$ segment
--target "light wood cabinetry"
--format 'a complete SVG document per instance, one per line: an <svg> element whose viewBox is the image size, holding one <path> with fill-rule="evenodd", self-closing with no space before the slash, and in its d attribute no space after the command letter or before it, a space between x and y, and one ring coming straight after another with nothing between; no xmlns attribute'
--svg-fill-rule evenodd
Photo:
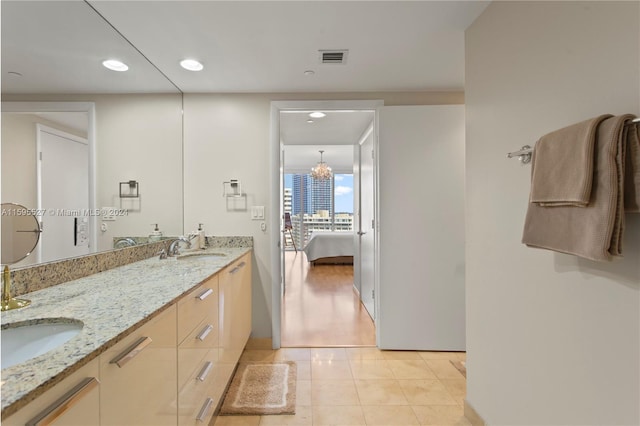
<svg viewBox="0 0 640 426"><path fill-rule="evenodd" d="M187 425L199 426L209 424L229 382L251 332L251 253L247 253L227 267L209 278L196 288L125 337L106 351L8 418L2 418L2 425L24 425L40 416L56 417L53 424L60 426L115 426L134 425L138 426Z"/></svg>
<svg viewBox="0 0 640 426"><path fill-rule="evenodd" d="M220 337L220 354L219 358L221 379L220 383L225 386L237 363L248 340L251 330L251 257L249 253L237 260L220 272L220 299L219 303L220 317L219 329Z"/></svg>
<svg viewBox="0 0 640 426"><path fill-rule="evenodd" d="M214 381L218 368L218 274L205 282L195 290L178 302L178 414L178 425L186 425L207 424L211 418L213 414L220 396L214 394Z"/></svg>
<svg viewBox="0 0 640 426"><path fill-rule="evenodd" d="M42 425L48 424L59 426L86 426L99 425L99 396L100 392L99 375L99 361L95 359L79 369L54 387L13 415L8 418L2 418L2 424L7 426Z"/></svg>
<svg viewBox="0 0 640 426"><path fill-rule="evenodd" d="M176 407L177 364L176 353L176 308L175 303L99 356L101 381L100 404L100 417L102 426L143 425L157 426L166 425L175 425L177 412Z"/></svg>

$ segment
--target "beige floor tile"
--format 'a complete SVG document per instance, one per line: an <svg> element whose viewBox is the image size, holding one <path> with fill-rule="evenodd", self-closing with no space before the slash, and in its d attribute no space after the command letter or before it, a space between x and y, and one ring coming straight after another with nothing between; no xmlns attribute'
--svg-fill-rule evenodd
<svg viewBox="0 0 640 426"><path fill-rule="evenodd" d="M357 348L346 348L346 353L349 360L363 360L384 359L383 352L377 348L363 347L359 347Z"/></svg>
<svg viewBox="0 0 640 426"><path fill-rule="evenodd" d="M285 360L298 361L309 361L311 358L311 349L307 348L281 348L275 352L274 359L277 361Z"/></svg>
<svg viewBox="0 0 640 426"><path fill-rule="evenodd" d="M417 360L391 360L387 361L389 367L392 371L396 379L435 379L436 377L423 359L419 359Z"/></svg>
<svg viewBox="0 0 640 426"><path fill-rule="evenodd" d="M359 398L362 405L407 405L409 404L397 380L355 380L355 382Z"/></svg>
<svg viewBox="0 0 640 426"><path fill-rule="evenodd" d="M272 350L245 350L242 355L240 361L259 361L270 362L274 360L274 356L275 352Z"/></svg>
<svg viewBox="0 0 640 426"><path fill-rule="evenodd" d="M296 406L308 406L312 405L311 398L311 380L298 380L296 383Z"/></svg>
<svg viewBox="0 0 640 426"><path fill-rule="evenodd" d="M354 379L393 379L395 378L392 371L388 366L389 361L382 359L371 359L367 360L350 360L350 364Z"/></svg>
<svg viewBox="0 0 640 426"><path fill-rule="evenodd" d="M464 416L462 407L458 406L440 406L434 405L432 406L412 406L413 409L421 425L455 426L470 426L471 424Z"/></svg>
<svg viewBox="0 0 640 426"><path fill-rule="evenodd" d="M410 406L402 406L362 406L363 411L367 425L371 425L390 426L388 425L398 426L419 425L418 420L413 410Z"/></svg>
<svg viewBox="0 0 640 426"><path fill-rule="evenodd" d="M351 425L365 425L365 418L361 406L358 405L354 406L313 406L313 426L336 425L348 426Z"/></svg>
<svg viewBox="0 0 640 426"><path fill-rule="evenodd" d="M463 378L460 379L440 379L440 381L451 395L455 397L466 397L466 380Z"/></svg>
<svg viewBox="0 0 640 426"><path fill-rule="evenodd" d="M311 380L311 362L309 361L296 361L297 369L297 380Z"/></svg>
<svg viewBox="0 0 640 426"><path fill-rule="evenodd" d="M434 380L399 380L399 384L406 398L411 405L457 405L458 403L456 399L447 391L445 387L438 379Z"/></svg>
<svg viewBox="0 0 640 426"><path fill-rule="evenodd" d="M458 352L457 354L458 360L462 361L466 361L466 352Z"/></svg>
<svg viewBox="0 0 640 426"><path fill-rule="evenodd" d="M420 351L419 354L422 359L429 360L459 360L459 354L463 352L455 352L433 351Z"/></svg>
<svg viewBox="0 0 640 426"><path fill-rule="evenodd" d="M329 379L336 380L348 380L353 378L350 366L348 361L342 360L337 361L333 360L313 360L311 363L311 376L312 380L325 380Z"/></svg>
<svg viewBox="0 0 640 426"><path fill-rule="evenodd" d="M438 378L443 379L455 379L464 378L460 372L453 366L449 360L425 360L428 366L435 374Z"/></svg>
<svg viewBox="0 0 640 426"><path fill-rule="evenodd" d="M353 380L313 380L311 387L311 400L313 406L356 405L360 404L355 384Z"/></svg>
<svg viewBox="0 0 640 426"><path fill-rule="evenodd" d="M346 348L314 348L310 350L311 352L311 360L348 360L347 355Z"/></svg>
<svg viewBox="0 0 640 426"><path fill-rule="evenodd" d="M248 349L254 349L271 350L273 346L272 345L272 339L270 338L250 338L247 343L247 344L245 348Z"/></svg>
<svg viewBox="0 0 640 426"><path fill-rule="evenodd" d="M259 426L282 426L293 425L308 426L313 424L312 415L312 410L311 406L306 406L296 405L296 413L293 415L266 415L261 417Z"/></svg>
<svg viewBox="0 0 640 426"><path fill-rule="evenodd" d="M383 357L388 360L417 360L421 359L419 352L415 351L395 351L385 350L387 351L382 351Z"/></svg>
<svg viewBox="0 0 640 426"><path fill-rule="evenodd" d="M255 426L259 425L261 416L218 416L214 424L216 426Z"/></svg>

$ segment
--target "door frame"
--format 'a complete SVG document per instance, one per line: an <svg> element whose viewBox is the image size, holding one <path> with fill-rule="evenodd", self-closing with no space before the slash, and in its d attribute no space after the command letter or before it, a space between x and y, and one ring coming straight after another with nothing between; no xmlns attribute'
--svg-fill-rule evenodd
<svg viewBox="0 0 640 426"><path fill-rule="evenodd" d="M96 145L96 133L95 129L96 125L95 106L95 102L41 102L1 101L1 112L23 113L30 112L34 113L43 112L86 112L88 120L87 127L87 139L89 150L89 208L93 210L97 209L97 198L96 175L97 160ZM98 234L98 218L94 216L89 217L90 231L90 252L93 253L97 251Z"/></svg>
<svg viewBox="0 0 640 426"><path fill-rule="evenodd" d="M281 264L281 250L282 238L281 225L282 209L281 176L283 172L281 160L280 112L285 111L316 110L341 110L356 111L360 110L375 111L375 122L378 123L378 108L384 106L384 100L329 100L327 101L271 101L270 121L271 125L270 140L270 172L271 180L270 184L271 202L269 225L272 230L271 260L272 305L271 309L272 325L272 349L279 349L281 345L281 324L282 308L283 272ZM375 263L375 284L376 294L380 294L378 290L378 248L376 244ZM374 140L374 148L376 152L374 166L377 170L378 156L377 136ZM375 325L376 329L376 343L378 340L378 315L376 315ZM379 199L377 195L378 187L376 173L375 194L375 200ZM378 227L376 223L376 241L378 237ZM378 311L378 300L376 299L376 311ZM376 217L378 209L375 205Z"/></svg>

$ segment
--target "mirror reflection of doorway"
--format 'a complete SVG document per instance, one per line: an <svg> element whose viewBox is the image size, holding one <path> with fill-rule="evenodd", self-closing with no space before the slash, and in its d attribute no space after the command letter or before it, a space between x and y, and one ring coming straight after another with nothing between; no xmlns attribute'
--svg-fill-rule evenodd
<svg viewBox="0 0 640 426"><path fill-rule="evenodd" d="M282 305L281 347L376 346L376 336L373 318L362 303L360 291L360 240L364 234L360 222L360 142L371 132L375 111L323 111L326 117L313 119L315 123L309 123L309 111L297 111L280 113L280 129L284 152L281 203L283 211L283 235L282 250L284 286ZM316 179L309 172L321 161L326 162L332 171L331 179ZM334 252L332 236L344 238L351 244L351 253ZM323 158L319 155L318 150L323 150Z"/></svg>

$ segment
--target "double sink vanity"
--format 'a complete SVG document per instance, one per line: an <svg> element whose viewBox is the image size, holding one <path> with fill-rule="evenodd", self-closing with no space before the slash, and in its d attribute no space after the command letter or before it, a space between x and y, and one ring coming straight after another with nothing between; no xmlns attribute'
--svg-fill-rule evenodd
<svg viewBox="0 0 640 426"><path fill-rule="evenodd" d="M216 247L188 252L180 256L161 259L156 256L33 292L25 295L31 302L29 307L2 312L2 425L82 424L88 425L206 425L212 420L251 332L251 247Z"/></svg>

